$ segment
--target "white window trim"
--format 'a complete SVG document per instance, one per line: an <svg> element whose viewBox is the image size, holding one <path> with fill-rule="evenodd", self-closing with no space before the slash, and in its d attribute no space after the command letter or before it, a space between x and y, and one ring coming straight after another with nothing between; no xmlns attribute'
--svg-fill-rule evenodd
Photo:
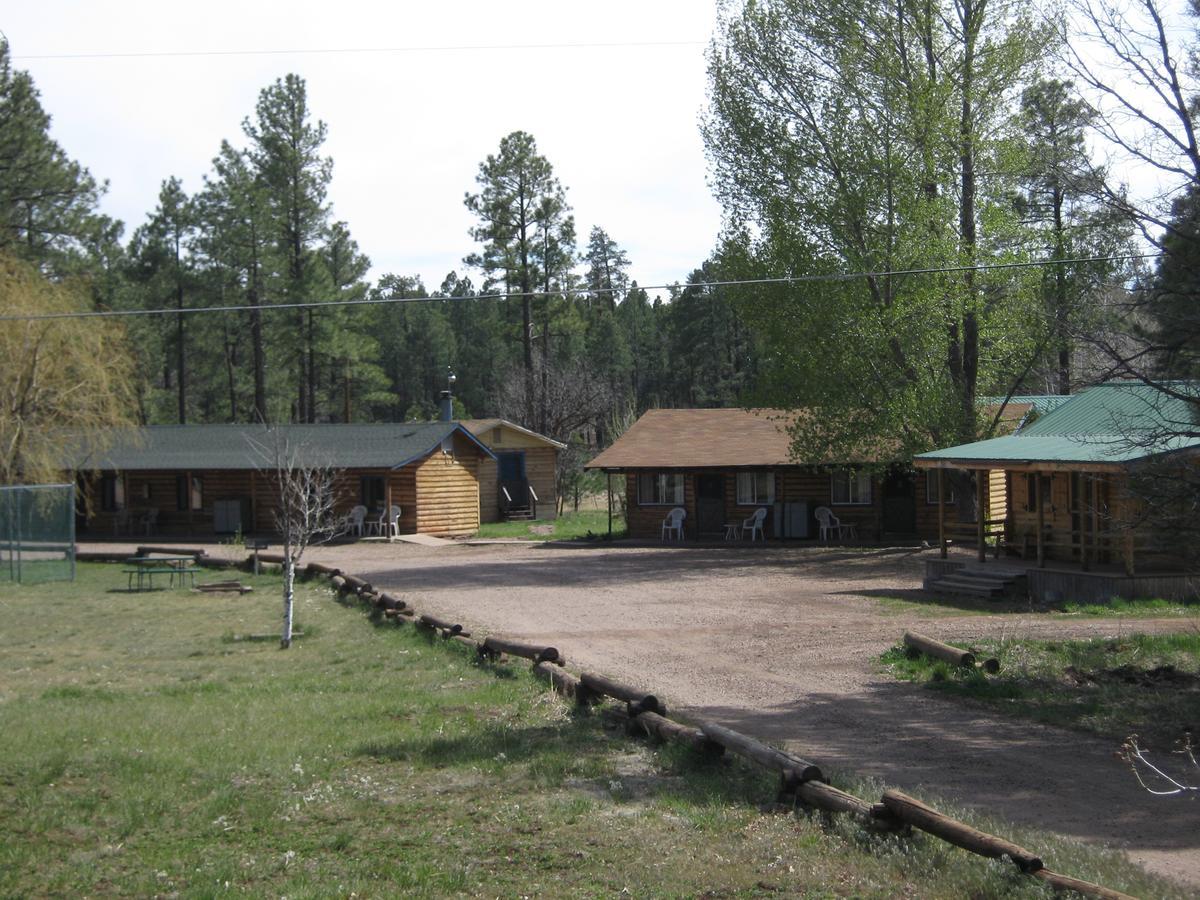
<svg viewBox="0 0 1200 900"><path fill-rule="evenodd" d="M830 478L830 502L832 506L860 506L864 507L873 505L873 480L868 472L854 469L846 469L832 472ZM835 484L838 476L843 477L853 476L857 479L866 479L866 499L852 500L837 500L835 494Z"/></svg>
<svg viewBox="0 0 1200 900"><path fill-rule="evenodd" d="M736 473L736 505L747 507L772 505L775 500L775 479L774 472L769 470L750 470ZM766 500L757 500L752 496L748 497L743 494L743 477L751 480L751 488L756 487L759 478L765 478L767 487Z"/></svg>
<svg viewBox="0 0 1200 900"><path fill-rule="evenodd" d="M636 477L636 488L639 507L674 507L684 505L685 492L684 477L682 473L664 472L641 472ZM643 478L659 478L669 479L678 478L678 500L667 500L659 501L644 498L642 492Z"/></svg>

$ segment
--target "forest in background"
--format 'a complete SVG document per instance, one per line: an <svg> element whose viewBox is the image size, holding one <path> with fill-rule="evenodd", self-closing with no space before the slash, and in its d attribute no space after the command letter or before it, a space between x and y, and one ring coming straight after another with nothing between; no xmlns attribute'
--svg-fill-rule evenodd
<svg viewBox="0 0 1200 900"><path fill-rule="evenodd" d="M813 410L796 436L797 453L851 456L865 444L888 438L907 454L992 433L984 399L1021 393L1066 392L1108 375L1160 378L1186 371L1195 327L1189 270L1200 159L1193 128L1195 67L1189 44L1175 46L1153 0L1119 6L1081 1L1072 19L1020 1L947 0L932 4L760 0L723 7L709 54L710 106L701 125L727 227L686 279L653 297L628 278L630 262L616 237L597 227L581 241L564 189L529 133L505 135L463 192L476 224L464 238L463 265L433 289L411 274L389 272L370 284L368 261L328 199L335 162L325 153L326 126L309 106L305 80L291 73L264 87L237 136L214 137L214 158L199 190L187 195L179 173L164 179L156 207L130 233L97 211L104 186L54 142L35 86L0 43L0 251L77 291L91 310L157 311L124 320L119 353L130 361L131 422L361 422L432 418L449 370L455 372L459 416L503 416L585 450L603 445L647 407L769 405ZM1172 176L1177 185L1165 202L1137 204L1092 148L1102 139ZM1096 72L1073 49L1089 28L1117 67ZM1147 109L1128 82L1141 79L1163 102ZM1133 259L1146 247L1167 254L1148 266ZM1142 144L1130 122L1157 139Z"/></svg>

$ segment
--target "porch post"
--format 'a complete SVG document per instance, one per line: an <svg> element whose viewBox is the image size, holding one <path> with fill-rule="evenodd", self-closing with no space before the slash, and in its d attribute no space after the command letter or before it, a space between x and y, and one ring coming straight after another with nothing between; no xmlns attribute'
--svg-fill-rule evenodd
<svg viewBox="0 0 1200 900"><path fill-rule="evenodd" d="M938 507L938 520L940 555L942 559L947 559L947 546L945 530L945 507L944 484L944 471L940 466L936 469L937 485Z"/></svg>
<svg viewBox="0 0 1200 900"><path fill-rule="evenodd" d="M612 472L606 472L607 488L607 501L608 523L608 535L611 540L613 529L613 506L612 483Z"/></svg>
<svg viewBox="0 0 1200 900"><path fill-rule="evenodd" d="M1123 537L1123 554L1125 573L1130 576L1135 575L1134 550L1134 536L1132 526L1125 529Z"/></svg>
<svg viewBox="0 0 1200 900"><path fill-rule="evenodd" d="M986 503L987 482L986 475L988 470L980 469L976 471L977 487L977 530L978 550L977 557L980 564L986 561L985 533Z"/></svg>
<svg viewBox="0 0 1200 900"><path fill-rule="evenodd" d="M255 469L251 469L249 475L250 526L248 530L248 534L257 534L257 475Z"/></svg>
<svg viewBox="0 0 1200 900"><path fill-rule="evenodd" d="M1098 482L1101 476L1095 473L1090 480L1090 496L1092 528L1091 526L1093 554L1096 563L1100 563L1100 554L1101 550L1099 530L1098 489Z"/></svg>
<svg viewBox="0 0 1200 900"><path fill-rule="evenodd" d="M391 512L392 502L392 484L389 471L385 475L385 506L386 510L384 519L387 532L387 539L389 543L393 541Z"/></svg>
<svg viewBox="0 0 1200 900"><path fill-rule="evenodd" d="M1090 494L1090 485L1084 487L1084 479L1090 480L1090 476L1086 473L1080 473L1080 492L1083 496L1079 499L1078 518L1079 526L1081 567L1083 571L1090 571L1090 564L1088 548L1088 535L1089 517L1087 505Z"/></svg>
<svg viewBox="0 0 1200 900"><path fill-rule="evenodd" d="M1045 568L1045 546L1044 541L1045 523L1044 506L1042 490L1042 476L1040 471L1035 471L1033 475L1035 488L1036 522L1036 538L1037 564L1039 568Z"/></svg>

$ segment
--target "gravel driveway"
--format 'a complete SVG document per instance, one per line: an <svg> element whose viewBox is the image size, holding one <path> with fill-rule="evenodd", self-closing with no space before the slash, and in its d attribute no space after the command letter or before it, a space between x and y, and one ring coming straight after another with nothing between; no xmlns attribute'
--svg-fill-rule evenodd
<svg viewBox="0 0 1200 900"><path fill-rule="evenodd" d="M449 617L481 632L546 642L566 653L569 668L595 671L653 692L678 713L709 719L784 746L827 770L874 777L902 789L925 789L965 806L1095 843L1120 847L1152 871L1200 888L1200 802L1151 796L1138 787L1125 765L1115 758L1116 742L1007 718L879 674L873 659L912 628L949 640L982 636L1104 636L1123 631L1186 628L1180 621L1058 620L1036 615L970 615L935 605L900 612L875 600L918 592L926 551L903 549L856 550L787 546L677 547L506 545L426 547L360 543L311 550L305 559L327 562L410 598L418 609Z"/></svg>

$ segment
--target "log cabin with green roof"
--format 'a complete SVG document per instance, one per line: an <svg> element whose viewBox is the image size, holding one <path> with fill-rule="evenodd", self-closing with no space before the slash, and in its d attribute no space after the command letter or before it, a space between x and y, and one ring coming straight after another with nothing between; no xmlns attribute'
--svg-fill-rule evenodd
<svg viewBox="0 0 1200 900"><path fill-rule="evenodd" d="M1188 569L1191 561L1175 547L1133 485L1139 472L1196 466L1200 460L1200 431L1196 419L1197 403L1186 398L1200 395L1200 383L1173 383L1167 392L1139 382L1110 382L1084 390L1014 434L919 454L913 463L936 484L948 468L973 471L978 485L1002 473L1009 499L1002 534L1011 553L1031 562L1030 593L1037 599L1050 599L1068 588L1080 599L1113 596L1195 596L1196 590ZM1055 580L1046 570L1078 572L1076 578ZM945 560L948 535L943 521L938 535ZM984 562L984 544L979 542L979 562Z"/></svg>
<svg viewBox="0 0 1200 900"><path fill-rule="evenodd" d="M96 454L80 448L65 465L77 472L80 499L77 520L81 535L107 537L125 534L199 536L274 533L277 498L269 456L277 433L302 463L335 468L336 511L344 515L357 505L366 506L369 521L393 505L401 507L400 532L448 536L474 533L480 521L479 471L482 461L496 459L491 450L457 421L427 423L280 425L267 428L251 425L177 425L151 426L118 434L115 441Z"/></svg>

